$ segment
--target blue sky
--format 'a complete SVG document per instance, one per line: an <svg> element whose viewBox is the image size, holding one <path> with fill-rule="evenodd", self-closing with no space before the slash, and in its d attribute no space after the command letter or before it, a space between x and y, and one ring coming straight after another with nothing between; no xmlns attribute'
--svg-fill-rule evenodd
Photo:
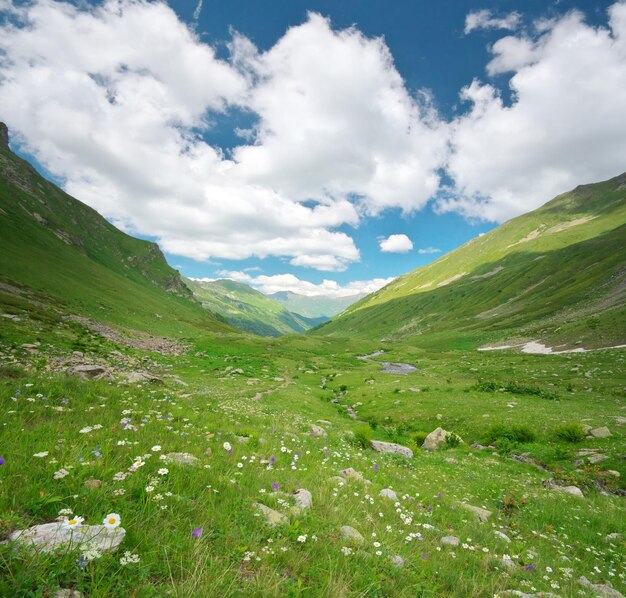
<svg viewBox="0 0 626 598"><path fill-rule="evenodd" d="M411 2L254 0L147 3L59 3L37 0L31 4L0 3L0 115L10 127L15 148L71 193L132 234L159 241L169 262L187 276L213 278L228 275L268 291L318 286L318 293L372 290L387 279L427 263L507 219L535 208L576 184L614 176L624 169L617 156L624 145L626 45L626 6L623 2L506 0L437 2ZM397 251L381 252L381 240L402 234ZM589 108L601 102L603 114L591 115Z"/></svg>

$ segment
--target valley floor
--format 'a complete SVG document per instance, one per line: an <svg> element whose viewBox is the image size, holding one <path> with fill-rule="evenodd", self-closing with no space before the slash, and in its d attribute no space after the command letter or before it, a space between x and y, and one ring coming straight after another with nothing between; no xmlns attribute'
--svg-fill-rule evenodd
<svg viewBox="0 0 626 598"><path fill-rule="evenodd" d="M11 541L0 546L0 596L53 596L61 589L74 589L84 596L361 596L486 597L514 595L618 596L626 591L624 500L626 416L624 350L558 355L531 355L512 352L426 352L414 347L386 347L386 353L367 361L356 358L381 349L372 342L331 340L309 336L272 340L226 334L189 342L182 355L148 352L108 340L76 323L64 328L22 318L3 320L0 341L0 539L8 540L15 531L76 516L85 518L82 526L100 524L107 514L118 514L126 534L117 552L92 552L73 544L44 553ZM430 453L420 448L425 436L439 426L461 437ZM394 442L413 449L414 457L378 453L369 448L370 439ZM80 364L100 365L100 381L60 371ZM418 368L407 374L385 373L375 360L408 363ZM562 488L576 485L584 496L571 495Z"/></svg>

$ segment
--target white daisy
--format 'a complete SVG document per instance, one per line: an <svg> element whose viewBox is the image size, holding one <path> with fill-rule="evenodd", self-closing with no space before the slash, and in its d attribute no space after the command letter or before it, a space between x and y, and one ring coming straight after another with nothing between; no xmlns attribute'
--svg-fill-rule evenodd
<svg viewBox="0 0 626 598"><path fill-rule="evenodd" d="M103 525L108 529L114 529L120 526L121 519L119 515L115 513L109 513L103 521Z"/></svg>

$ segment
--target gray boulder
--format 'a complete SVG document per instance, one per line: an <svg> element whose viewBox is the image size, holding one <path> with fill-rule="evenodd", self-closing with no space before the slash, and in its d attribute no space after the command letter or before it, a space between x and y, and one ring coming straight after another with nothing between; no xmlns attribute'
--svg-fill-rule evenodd
<svg viewBox="0 0 626 598"><path fill-rule="evenodd" d="M310 491L301 488L297 490L294 494L295 504L296 508L302 510L306 509L311 508L312 504L312 495Z"/></svg>
<svg viewBox="0 0 626 598"><path fill-rule="evenodd" d="M590 430L590 435L596 438L605 438L610 437L612 436L610 431L607 426L605 426L594 429Z"/></svg>
<svg viewBox="0 0 626 598"><path fill-rule="evenodd" d="M380 491L379 496L387 498L395 501L397 500L397 496L396 492L391 489L386 488Z"/></svg>
<svg viewBox="0 0 626 598"><path fill-rule="evenodd" d="M493 514L491 511L465 503L460 503L461 507L475 514L481 523L483 523L487 521L489 517Z"/></svg>
<svg viewBox="0 0 626 598"><path fill-rule="evenodd" d="M397 453L409 458L413 458L413 451L409 448L398 444L374 440L371 441L371 446L375 451L383 453Z"/></svg>
<svg viewBox="0 0 626 598"><path fill-rule="evenodd" d="M357 530L350 526L345 525L340 528L340 532L343 538L360 544L364 543L364 538Z"/></svg>
<svg viewBox="0 0 626 598"><path fill-rule="evenodd" d="M429 451L433 451L438 449L442 446L446 444L447 438L453 435L453 433L445 430L439 426L427 436L424 441L421 448Z"/></svg>
<svg viewBox="0 0 626 598"><path fill-rule="evenodd" d="M442 544L455 547L460 545L460 541L458 537L452 536L445 536L440 539L441 544Z"/></svg>
<svg viewBox="0 0 626 598"><path fill-rule="evenodd" d="M255 507L265 516L266 522L270 527L274 527L278 525L285 525L288 521L287 517L279 512L272 509L261 503L255 503Z"/></svg>

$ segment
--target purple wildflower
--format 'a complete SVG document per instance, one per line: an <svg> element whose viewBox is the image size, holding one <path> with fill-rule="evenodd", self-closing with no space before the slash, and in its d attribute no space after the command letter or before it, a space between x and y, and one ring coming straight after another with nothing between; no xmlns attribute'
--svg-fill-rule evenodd
<svg viewBox="0 0 626 598"><path fill-rule="evenodd" d="M203 528L201 527L195 527L192 532L192 536L194 539L198 539L202 536L203 530Z"/></svg>
<svg viewBox="0 0 626 598"><path fill-rule="evenodd" d="M0 457L0 465L3 465L5 463L5 459L2 457Z"/></svg>
<svg viewBox="0 0 626 598"><path fill-rule="evenodd" d="M429 557L430 556L426 553L425 553L421 555L421 558L424 559L428 559Z"/></svg>
<svg viewBox="0 0 626 598"><path fill-rule="evenodd" d="M272 456L270 458L270 463L272 464L276 461L276 457Z"/></svg>
<svg viewBox="0 0 626 598"><path fill-rule="evenodd" d="M379 471L379 469L380 469L378 464L374 464L372 468L375 472Z"/></svg>
<svg viewBox="0 0 626 598"><path fill-rule="evenodd" d="M527 572L535 570L537 566L535 563L534 563L525 567L525 571L527 571Z"/></svg>
<svg viewBox="0 0 626 598"><path fill-rule="evenodd" d="M273 482L271 486L272 490L277 491L279 488L279 484L277 482Z"/></svg>

